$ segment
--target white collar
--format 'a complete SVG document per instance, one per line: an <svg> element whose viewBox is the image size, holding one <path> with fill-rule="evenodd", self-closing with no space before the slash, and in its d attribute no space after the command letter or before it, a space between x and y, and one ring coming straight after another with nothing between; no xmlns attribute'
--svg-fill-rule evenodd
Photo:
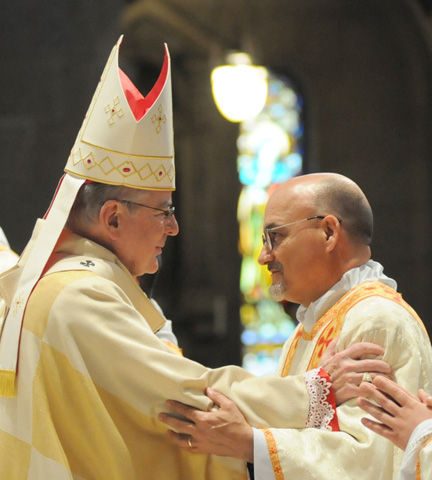
<svg viewBox="0 0 432 480"><path fill-rule="evenodd" d="M322 296L307 307L300 305L296 314L298 321L302 323L305 331L310 331L318 319L352 288L362 283L369 281L379 281L396 290L397 286L396 281L386 276L383 272L383 267L380 263L370 260L363 265L354 268L346 272L338 282L328 291Z"/></svg>

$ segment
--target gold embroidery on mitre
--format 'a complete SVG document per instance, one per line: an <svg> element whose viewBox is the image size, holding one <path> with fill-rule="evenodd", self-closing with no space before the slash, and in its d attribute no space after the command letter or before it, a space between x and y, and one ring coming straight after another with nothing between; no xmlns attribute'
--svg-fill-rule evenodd
<svg viewBox="0 0 432 480"><path fill-rule="evenodd" d="M116 169L115 165L113 163L110 158L111 157L106 156L99 164L99 166L103 173L106 175L110 174L112 171Z"/></svg>
<svg viewBox="0 0 432 480"><path fill-rule="evenodd" d="M161 164L154 170L151 167L149 163L147 163L139 169L133 161L128 161L124 162L120 165L116 166L108 155L102 161L98 162L95 158L92 152L76 161L77 153L81 154L80 148L79 151L71 154L73 157L75 165L82 161L87 170L89 170L97 165L104 176L108 176L115 170L120 173L124 177L129 177L134 174L137 173L143 181L153 176L158 183L167 177L172 181L174 177L174 169L172 165L170 165L168 171L165 165Z"/></svg>
<svg viewBox="0 0 432 480"><path fill-rule="evenodd" d="M169 180L172 181L174 175L170 176L170 172L174 172L173 166L170 166L170 170L169 168L168 172L163 164L155 171L155 175L156 179L158 182L162 180L167 176L168 176Z"/></svg>
<svg viewBox="0 0 432 480"><path fill-rule="evenodd" d="M87 170L89 170L97 165L97 162L92 152L90 152L82 161Z"/></svg>
<svg viewBox="0 0 432 480"><path fill-rule="evenodd" d="M108 103L105 108L105 113L110 114L109 118L107 119L108 123L110 126L114 124L115 120L114 116L117 115L119 119L120 118L124 115L123 109L122 108L118 108L119 103L120 105L120 100L118 96L113 100L113 106L112 106Z"/></svg>
<svg viewBox="0 0 432 480"><path fill-rule="evenodd" d="M171 182L173 178L174 169L171 165L168 172L162 163L156 170L152 170L151 166L148 163L142 167L138 172L139 176L143 182L153 175L158 182L162 180L167 176Z"/></svg>
<svg viewBox="0 0 432 480"><path fill-rule="evenodd" d="M73 165L75 166L80 162L81 162L83 157L80 148L78 148L78 149L74 151L74 150L71 151L70 156L72 159Z"/></svg>
<svg viewBox="0 0 432 480"><path fill-rule="evenodd" d="M165 124L167 120L162 104L160 104L158 108L159 115L155 114L152 116L151 120L153 124L157 123L156 129L156 133L159 134L160 133L162 129L161 124Z"/></svg>
<svg viewBox="0 0 432 480"><path fill-rule="evenodd" d="M124 162L124 163L120 165L117 169L124 177L127 177L133 174L137 171L133 163L131 162Z"/></svg>

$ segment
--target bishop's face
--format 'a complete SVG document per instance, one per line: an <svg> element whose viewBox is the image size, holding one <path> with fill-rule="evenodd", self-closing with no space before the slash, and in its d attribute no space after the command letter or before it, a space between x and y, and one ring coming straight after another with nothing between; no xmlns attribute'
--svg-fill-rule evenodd
<svg viewBox="0 0 432 480"><path fill-rule="evenodd" d="M171 192L167 191L143 191L142 197L132 199L133 204L121 203L121 225L119 222L119 231L113 247L114 252L132 275L139 276L148 273L155 273L159 267L157 257L161 255L168 236L178 235L179 227L174 215L167 212L172 203Z"/></svg>

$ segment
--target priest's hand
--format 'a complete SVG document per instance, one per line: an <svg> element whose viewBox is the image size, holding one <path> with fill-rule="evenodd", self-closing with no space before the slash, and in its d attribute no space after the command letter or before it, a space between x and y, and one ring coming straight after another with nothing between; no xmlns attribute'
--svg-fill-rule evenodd
<svg viewBox="0 0 432 480"><path fill-rule="evenodd" d="M320 366L329 373L336 399L336 405L339 405L350 399L360 396L360 384L367 378L371 380L378 375L384 376L394 380L394 375L390 366L382 360L370 357L382 356L385 352L383 348L376 344L365 342L353 344L346 349L336 353L335 351L337 340L336 338L329 345L321 360Z"/></svg>
<svg viewBox="0 0 432 480"><path fill-rule="evenodd" d="M425 404L429 407L432 408L432 395L427 393L422 389L421 388L418 392L418 396L421 402Z"/></svg>
<svg viewBox="0 0 432 480"><path fill-rule="evenodd" d="M412 433L416 427L418 425L425 420L432 419L432 407L428 406L432 403L432 398L422 390L419 391L419 399L414 395L396 383L385 378L379 376L374 379L373 384L367 383L363 383L360 388L362 397L357 400L357 404L364 410L375 418L379 422L376 422L368 418L363 418L362 422L366 427L388 439L401 449L405 449ZM371 400L377 404L372 403L365 398L367 398Z"/></svg>
<svg viewBox="0 0 432 480"><path fill-rule="evenodd" d="M159 414L158 418L174 430L168 430L169 439L181 448L194 453L207 453L238 458L251 463L253 462L253 431L236 405L228 397L208 387L205 394L220 408L210 411L202 411L182 403L172 400L166 402L169 409L185 418L183 420L165 413Z"/></svg>

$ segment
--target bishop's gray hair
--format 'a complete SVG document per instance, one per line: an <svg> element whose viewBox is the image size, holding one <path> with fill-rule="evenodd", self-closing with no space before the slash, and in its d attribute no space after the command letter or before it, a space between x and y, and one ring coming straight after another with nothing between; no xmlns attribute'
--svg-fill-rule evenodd
<svg viewBox="0 0 432 480"><path fill-rule="evenodd" d="M138 199L142 194L143 190L122 186L99 183L89 183L84 185L80 188L69 215L66 225L68 229L75 232L79 232L83 229L89 228L97 222L101 208L108 200L129 200L133 201ZM134 206L127 206L133 211Z"/></svg>

